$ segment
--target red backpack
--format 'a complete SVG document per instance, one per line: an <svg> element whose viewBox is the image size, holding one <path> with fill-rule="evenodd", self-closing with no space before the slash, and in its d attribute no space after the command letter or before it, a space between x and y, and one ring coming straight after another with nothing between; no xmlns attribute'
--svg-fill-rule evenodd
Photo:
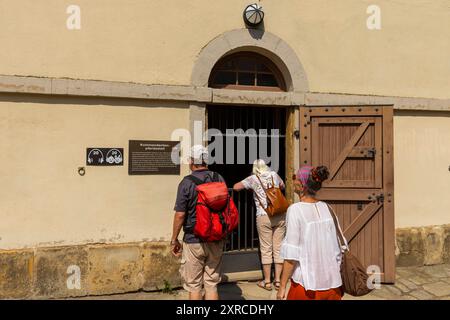
<svg viewBox="0 0 450 320"><path fill-rule="evenodd" d="M222 240L237 227L239 216L238 211L233 200L230 196L225 182L219 182L218 174L213 172L212 182L206 182L192 175L187 177L196 185L197 196L196 203L196 217L193 231L196 236L207 242Z"/></svg>

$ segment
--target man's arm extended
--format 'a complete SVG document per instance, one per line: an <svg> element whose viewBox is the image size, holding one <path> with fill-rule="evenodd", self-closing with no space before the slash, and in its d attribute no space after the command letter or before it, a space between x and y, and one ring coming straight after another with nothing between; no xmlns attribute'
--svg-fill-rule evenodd
<svg viewBox="0 0 450 320"><path fill-rule="evenodd" d="M181 245L179 241L178 242L178 237L184 222L185 216L185 212L178 211L174 213L173 226L173 231L171 241L171 246L172 252L175 256L179 256L181 253Z"/></svg>

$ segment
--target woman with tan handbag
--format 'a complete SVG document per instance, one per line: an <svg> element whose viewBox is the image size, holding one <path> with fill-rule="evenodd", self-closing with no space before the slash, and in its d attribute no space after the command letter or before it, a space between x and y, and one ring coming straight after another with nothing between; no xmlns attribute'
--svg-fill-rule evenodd
<svg viewBox="0 0 450 320"><path fill-rule="evenodd" d="M285 188L284 183L277 173L271 170L262 159L254 160L253 166L252 175L235 184L233 188L234 191L240 191L244 189L249 189L253 190L256 209L256 222L259 239L264 278L262 281L258 282L258 286L266 290L272 290L271 275L271 268L273 262L275 265L275 271L274 286L278 290L280 283L280 278L284 260L280 258L280 247L286 231L285 222L285 214L288 204L280 190Z"/></svg>
<svg viewBox="0 0 450 320"><path fill-rule="evenodd" d="M315 198L316 192L321 189L322 182L328 178L329 172L325 166L314 167L306 166L299 169L294 179L294 190L300 197L300 202L291 205L288 210L286 218L287 228L286 235L281 247L281 256L284 260L283 272L281 278L281 285L277 295L277 299L302 300L341 300L343 293L340 269L342 257L342 249L337 240L337 234L341 232L339 224L335 224L330 208L326 203ZM287 282L291 279L290 293L286 292ZM348 247L347 241L343 238L344 242L343 246Z"/></svg>

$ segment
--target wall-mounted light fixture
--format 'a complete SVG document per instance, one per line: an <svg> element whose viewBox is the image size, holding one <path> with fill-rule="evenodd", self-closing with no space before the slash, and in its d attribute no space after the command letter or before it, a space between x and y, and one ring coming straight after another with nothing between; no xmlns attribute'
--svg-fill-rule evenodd
<svg viewBox="0 0 450 320"><path fill-rule="evenodd" d="M262 7L255 3L255 4L248 5L245 9L243 15L244 20L247 25L254 27L258 25L263 21L264 17L264 13L262 9Z"/></svg>

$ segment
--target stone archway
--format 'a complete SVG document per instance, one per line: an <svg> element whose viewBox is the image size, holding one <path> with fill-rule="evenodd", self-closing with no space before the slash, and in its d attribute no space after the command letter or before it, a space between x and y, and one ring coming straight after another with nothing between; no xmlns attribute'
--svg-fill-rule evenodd
<svg viewBox="0 0 450 320"><path fill-rule="evenodd" d="M219 59L228 54L240 51L253 51L265 56L275 63L282 73L285 79L288 91L301 92L307 92L309 88L306 73L301 63L293 49L283 40L272 33L257 29L237 29L224 33L210 41L200 52L195 62L191 78L191 85L199 87L207 87L210 74L215 64Z"/></svg>

